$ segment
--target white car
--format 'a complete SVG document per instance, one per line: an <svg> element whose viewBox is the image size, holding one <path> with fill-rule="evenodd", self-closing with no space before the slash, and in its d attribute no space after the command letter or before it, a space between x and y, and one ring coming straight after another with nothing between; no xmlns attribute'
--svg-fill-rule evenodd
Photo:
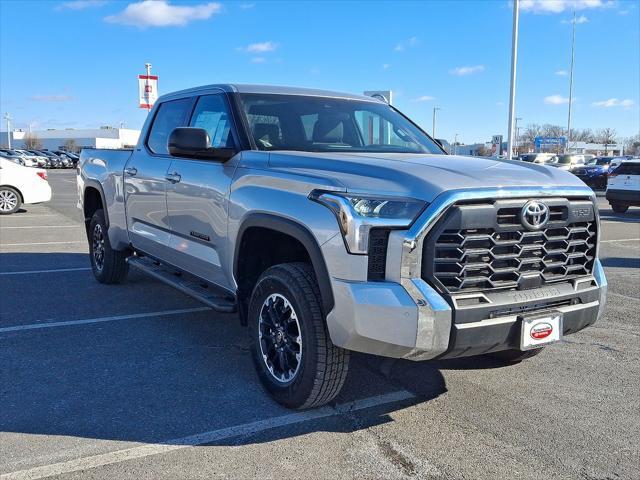
<svg viewBox="0 0 640 480"><path fill-rule="evenodd" d="M640 159L636 160L628 160L624 161L614 170L609 173L607 186L606 197L615 213L624 213L628 210L629 206L640 206Z"/></svg>
<svg viewBox="0 0 640 480"><path fill-rule="evenodd" d="M42 169L22 166L6 159L0 157L0 215L9 214L16 212L22 204L31 204L45 202L50 200L52 195L51 188L47 180L47 171Z"/></svg>

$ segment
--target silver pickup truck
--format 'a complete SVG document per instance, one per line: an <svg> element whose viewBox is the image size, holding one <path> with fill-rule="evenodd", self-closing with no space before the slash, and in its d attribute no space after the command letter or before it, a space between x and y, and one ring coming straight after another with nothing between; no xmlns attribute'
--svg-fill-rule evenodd
<svg viewBox="0 0 640 480"><path fill-rule="evenodd" d="M347 375L350 350L417 361L486 354L514 363L537 354L543 347L593 324L604 309L607 284L598 256L599 220L594 193L572 174L538 164L446 155L441 146L398 110L374 98L315 90L247 85L212 85L161 96L149 115L135 150L83 149L78 176L79 205L84 214L93 272L98 282L123 282L129 267L143 271L220 311L237 312L241 323L248 326L254 362L261 382L277 401L291 408L311 408L331 401L339 392Z"/></svg>

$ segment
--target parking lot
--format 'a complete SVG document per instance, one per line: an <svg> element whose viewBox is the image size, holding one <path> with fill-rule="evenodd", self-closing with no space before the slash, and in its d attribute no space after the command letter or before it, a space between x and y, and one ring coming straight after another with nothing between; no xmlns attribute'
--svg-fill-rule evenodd
<svg viewBox="0 0 640 480"><path fill-rule="evenodd" d="M216 313L177 291L132 271L124 285L111 286L96 283L90 270L83 221L76 207L75 171L48 171L54 200L0 218L0 479L37 478L287 478L556 479L638 479L640 465L640 209L632 208L624 215L614 215L604 198L598 198L602 219L601 257L610 283L606 315L594 325L520 364L507 367L486 357L418 363L355 355L344 391L330 407L295 413L279 406L261 389L248 354L246 332L235 316Z"/></svg>

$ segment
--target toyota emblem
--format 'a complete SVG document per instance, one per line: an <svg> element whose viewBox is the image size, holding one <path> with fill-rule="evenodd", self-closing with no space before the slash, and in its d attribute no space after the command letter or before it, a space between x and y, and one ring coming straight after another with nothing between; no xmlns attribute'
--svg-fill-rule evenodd
<svg viewBox="0 0 640 480"><path fill-rule="evenodd" d="M540 230L546 225L549 220L549 208L543 203L533 200L526 203L522 208L520 217L522 225L529 230Z"/></svg>

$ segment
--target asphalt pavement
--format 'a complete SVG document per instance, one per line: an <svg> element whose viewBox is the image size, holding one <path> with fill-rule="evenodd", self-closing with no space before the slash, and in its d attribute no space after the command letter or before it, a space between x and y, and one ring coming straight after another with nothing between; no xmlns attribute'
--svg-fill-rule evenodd
<svg viewBox="0 0 640 480"><path fill-rule="evenodd" d="M173 478L258 478L583 479L640 479L640 209L632 208L624 215L614 214L601 196L602 240L600 254L610 284L606 314L593 326L569 337L522 364L506 366L485 357L417 363L354 354L345 388L332 405L299 413L281 408L261 389L249 357L247 334L235 315L218 314L180 293L133 271L121 286L99 285L90 272L83 221L76 207L75 170L48 172L54 195L50 203L26 207L15 215L0 217L0 479Z"/></svg>

